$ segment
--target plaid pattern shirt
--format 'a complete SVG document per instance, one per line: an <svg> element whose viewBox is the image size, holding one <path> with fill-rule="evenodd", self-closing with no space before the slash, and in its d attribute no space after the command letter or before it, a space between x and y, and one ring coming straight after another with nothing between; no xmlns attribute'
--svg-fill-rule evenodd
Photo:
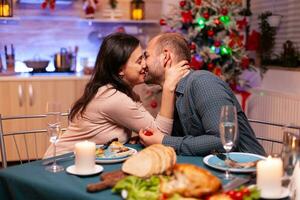
<svg viewBox="0 0 300 200"><path fill-rule="evenodd" d="M223 146L221 142L219 130L219 123L221 108L224 105L235 105L237 110L238 126L238 135L234 151L253 153L262 155L266 154L263 148L258 142L248 120L234 94L228 85L218 77L207 71L201 70L196 71L192 71L180 81L176 89L176 104L172 136L165 135L162 143L172 147L176 150L177 154L186 155L195 155L204 156L210 154L212 150L216 149L220 151L224 151Z"/></svg>

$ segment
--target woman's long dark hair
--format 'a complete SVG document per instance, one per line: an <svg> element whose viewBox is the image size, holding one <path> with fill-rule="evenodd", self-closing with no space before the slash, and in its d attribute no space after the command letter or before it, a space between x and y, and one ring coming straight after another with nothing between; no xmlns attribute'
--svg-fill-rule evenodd
<svg viewBox="0 0 300 200"><path fill-rule="evenodd" d="M115 89L124 93L136 101L136 97L132 90L130 86L126 83L119 77L119 73L121 69L127 62L129 58L133 51L137 48L140 43L138 39L133 36L123 33L116 33L109 35L104 39L99 51L97 57L94 70L91 78L87 84L84 91L83 95L74 103L70 112L69 119L72 121L78 112L82 116L85 111L86 107L96 94L99 88L107 84L111 84Z"/></svg>

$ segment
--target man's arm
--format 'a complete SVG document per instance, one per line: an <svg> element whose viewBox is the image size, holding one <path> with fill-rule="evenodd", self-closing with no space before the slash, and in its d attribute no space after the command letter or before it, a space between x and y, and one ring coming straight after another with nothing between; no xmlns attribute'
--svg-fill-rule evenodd
<svg viewBox="0 0 300 200"><path fill-rule="evenodd" d="M191 155L205 155L210 154L212 150L217 149L221 151L224 151L220 138L219 129L219 123L221 107L224 105L234 105L233 95L231 91L224 82L218 79L210 74L202 74L195 78L189 86L189 90L185 93L195 106L191 109L195 109L197 113L197 116L204 130L204 132L200 130L197 136L174 137L166 136L163 139L162 143L170 146L174 147L178 154Z"/></svg>

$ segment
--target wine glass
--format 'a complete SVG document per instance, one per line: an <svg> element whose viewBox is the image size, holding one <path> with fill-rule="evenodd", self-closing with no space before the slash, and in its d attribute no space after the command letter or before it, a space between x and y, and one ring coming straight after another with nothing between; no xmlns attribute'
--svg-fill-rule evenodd
<svg viewBox="0 0 300 200"><path fill-rule="evenodd" d="M237 120L237 115L235 106L231 105L225 105L221 107L220 122L219 127L220 131L220 135L221 141L226 152L226 157L225 164L227 167L225 172L224 179L229 180L233 178L231 174L229 172L229 165L227 164L229 160L229 153L233 147L236 139L237 137L237 127L238 129Z"/></svg>
<svg viewBox="0 0 300 200"><path fill-rule="evenodd" d="M53 163L51 166L47 166L46 169L48 171L56 173L64 170L64 167L57 164L56 161L56 145L62 133L61 126L60 118L61 116L61 110L60 103L56 102L47 102L46 107L46 113L47 127L47 131L50 139L50 143L52 143L53 149Z"/></svg>

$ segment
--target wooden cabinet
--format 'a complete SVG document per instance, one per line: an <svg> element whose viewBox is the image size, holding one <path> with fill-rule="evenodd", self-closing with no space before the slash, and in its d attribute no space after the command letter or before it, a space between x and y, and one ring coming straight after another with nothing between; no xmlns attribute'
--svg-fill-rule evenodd
<svg viewBox="0 0 300 200"><path fill-rule="evenodd" d="M82 92L87 79L61 78L57 77L49 79L44 77L42 78L28 79L0 81L0 113L4 116L18 115L35 114L45 114L47 102L60 102L62 112L68 112L74 102ZM21 130L44 129L46 125L46 120L14 120L9 122L3 122L4 132L8 132ZM37 153L38 157L42 157L49 144L47 134L39 134L37 137L32 135L26 136L27 142L31 148L30 148L28 153L31 158L35 158ZM7 157L9 161L14 160L18 160L18 155L15 147L13 137L5 137L5 141L7 152ZM25 150L24 137L19 135L16 141L21 147L20 153L22 158L27 158L27 153ZM67 123L65 119L64 124ZM37 145L38 149L35 148ZM34 144L38 143L38 145Z"/></svg>

